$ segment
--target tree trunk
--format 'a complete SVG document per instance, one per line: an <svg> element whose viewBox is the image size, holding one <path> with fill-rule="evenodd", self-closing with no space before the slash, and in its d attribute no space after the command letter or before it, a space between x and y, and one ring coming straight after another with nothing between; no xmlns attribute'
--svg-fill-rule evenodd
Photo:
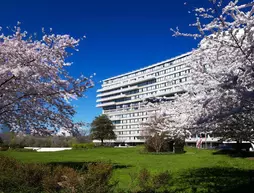
<svg viewBox="0 0 254 193"><path fill-rule="evenodd" d="M241 140L237 140L236 149L236 150L239 154L241 152L241 148L242 144Z"/></svg>
<svg viewBox="0 0 254 193"><path fill-rule="evenodd" d="M101 146L104 146L103 139L101 139Z"/></svg>

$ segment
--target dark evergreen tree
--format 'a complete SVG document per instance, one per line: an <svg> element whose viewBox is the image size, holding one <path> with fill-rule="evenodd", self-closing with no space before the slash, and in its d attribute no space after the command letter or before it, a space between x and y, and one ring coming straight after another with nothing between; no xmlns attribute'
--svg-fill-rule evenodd
<svg viewBox="0 0 254 193"><path fill-rule="evenodd" d="M103 141L106 139L115 139L116 137L116 136L113 130L115 128L112 122L107 116L107 115L102 114L94 119L91 125L91 133L92 139L96 139L101 140L101 144L103 147Z"/></svg>

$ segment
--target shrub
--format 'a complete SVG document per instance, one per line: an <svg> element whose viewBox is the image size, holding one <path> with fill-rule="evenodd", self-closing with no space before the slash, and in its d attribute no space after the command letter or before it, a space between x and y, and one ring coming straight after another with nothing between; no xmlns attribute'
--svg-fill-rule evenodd
<svg viewBox="0 0 254 193"><path fill-rule="evenodd" d="M23 145L12 143L14 144L10 144L9 147L13 149L20 149L25 147Z"/></svg>
<svg viewBox="0 0 254 193"><path fill-rule="evenodd" d="M166 191L170 184L169 185L171 178L172 180L172 178L169 172L168 171L164 171L166 172L163 172L153 176L152 181L153 189L161 191Z"/></svg>
<svg viewBox="0 0 254 193"><path fill-rule="evenodd" d="M78 174L74 169L67 167L58 166L54 168L51 173L44 177L44 178L42 181L42 183L44 191L49 192L65 190L67 192L75 192L79 184L79 178Z"/></svg>
<svg viewBox="0 0 254 193"><path fill-rule="evenodd" d="M0 151L5 151L9 150L9 147L5 145L1 146L0 147Z"/></svg>
<svg viewBox="0 0 254 193"><path fill-rule="evenodd" d="M142 169L139 173L138 177L137 181L138 179L138 184L141 190L141 191L146 192L150 190L151 188L151 176L150 172L146 169Z"/></svg>
<svg viewBox="0 0 254 193"><path fill-rule="evenodd" d="M92 140L90 136L76 136L76 139L77 143L88 143L92 142Z"/></svg>
<svg viewBox="0 0 254 193"><path fill-rule="evenodd" d="M142 169L137 175L131 174L131 179L132 183L129 192L135 193L134 192L146 193L159 192L169 192L170 185L170 181L172 178L169 172L167 171L153 175L146 169Z"/></svg>
<svg viewBox="0 0 254 193"><path fill-rule="evenodd" d="M70 147L74 144L78 142L77 141L76 138L72 137L58 136L54 136L50 138L51 142L51 146L54 147Z"/></svg>
<svg viewBox="0 0 254 193"><path fill-rule="evenodd" d="M113 170L112 165L108 164L100 163L94 164L94 163L88 165L88 170L86 174L82 176L81 185L79 190L78 191L78 192L91 193L106 193L113 192L113 191L117 184L117 182L111 182L110 184L110 180L112 175Z"/></svg>
<svg viewBox="0 0 254 193"><path fill-rule="evenodd" d="M78 172L72 168L60 166L56 166L40 164L33 164L21 163L12 158L6 157L0 155L0 193L16 193L20 192L25 193L41 192L46 193L60 192L83 193L107 193L112 192L116 186L117 182L111 183L110 181L112 174L113 169L111 164L107 164L99 163L89 164L86 171L82 172Z"/></svg>
<svg viewBox="0 0 254 193"><path fill-rule="evenodd" d="M2 140L2 144L5 144L10 143L11 139L11 133L0 133L0 137Z"/></svg>
<svg viewBox="0 0 254 193"><path fill-rule="evenodd" d="M184 153L184 143L186 143L182 140L176 140L174 144L174 153Z"/></svg>
<svg viewBox="0 0 254 193"><path fill-rule="evenodd" d="M72 147L76 149L91 149L95 147L95 144L93 143L81 143L77 144L73 144Z"/></svg>
<svg viewBox="0 0 254 193"><path fill-rule="evenodd" d="M43 188L41 184L42 178L48 174L49 174L50 168L47 167L41 164L24 164L17 161L11 158L2 156L0 158L0 192L13 193L20 192L24 193L29 192L42 192Z"/></svg>
<svg viewBox="0 0 254 193"><path fill-rule="evenodd" d="M23 152L36 152L36 150L30 149L19 148L11 149L13 148L8 148L8 151Z"/></svg>
<svg viewBox="0 0 254 193"><path fill-rule="evenodd" d="M164 152L169 152L180 153L184 153L184 141L179 139L173 140L168 140L170 139L165 140L164 138L162 141L162 137L164 136L154 135L156 136L151 136L148 138L147 139L144 145L145 145L145 151L148 152L157 152L155 153Z"/></svg>
<svg viewBox="0 0 254 193"><path fill-rule="evenodd" d="M22 167L20 171L21 172L20 177L24 178L24 182L22 182L25 190L28 187L35 192L42 192L44 188L42 182L46 176L48 176L50 173L50 168L42 164L33 164L29 163L31 164L21 164L21 168Z"/></svg>
<svg viewBox="0 0 254 193"><path fill-rule="evenodd" d="M171 151L172 153L173 149L173 141L169 140L165 140L164 137L166 136L154 135L156 136L151 136L148 138L147 139L144 145L145 145L145 151L150 152L167 152Z"/></svg>

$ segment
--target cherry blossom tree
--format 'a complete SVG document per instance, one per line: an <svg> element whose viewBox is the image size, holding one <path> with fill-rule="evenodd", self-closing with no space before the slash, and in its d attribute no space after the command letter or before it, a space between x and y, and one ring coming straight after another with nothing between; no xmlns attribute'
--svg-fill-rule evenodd
<svg viewBox="0 0 254 193"><path fill-rule="evenodd" d="M183 110L176 108L174 101L164 101L159 98L156 103L152 103L146 104L155 109L156 112L149 117L148 120L141 124L144 130L143 135L147 137L146 143L150 146L157 152L161 150L165 144L169 142L173 142L175 146L184 142L185 138L189 137L190 133L187 126L181 123L186 123L185 119L191 118L184 115L186 114L179 113Z"/></svg>
<svg viewBox="0 0 254 193"><path fill-rule="evenodd" d="M246 140L250 141L253 138L252 119L254 103L254 15L254 2L240 4L237 0L233 1L211 0L211 7L205 8L195 8L194 13L196 17L196 22L190 25L196 27L198 33L183 33L177 28L173 31L175 36L186 36L201 40L197 48L192 51L188 64L191 71L190 80L182 88L186 93L175 97L174 101L160 104L161 111L159 117L166 113L166 121L161 119L157 130L163 130L163 132L173 133L178 132L184 135L186 131L197 132L212 132L217 133L225 138L232 139L239 141ZM231 127L236 124L237 122L237 126ZM246 135L250 136L242 138Z"/></svg>
<svg viewBox="0 0 254 193"><path fill-rule="evenodd" d="M14 33L10 35L0 34L0 120L0 124L8 125L13 130L24 130L28 128L35 129L48 128L55 129L63 127L66 128L75 128L72 118L75 113L74 107L70 103L71 99L76 99L83 96L85 90L93 86L92 81L88 78L82 76L77 79L69 75L67 69L72 64L65 60L72 54L72 50L76 50L80 40L67 35L58 35L50 33L46 34L43 30L43 36L39 41L32 37L28 37L26 32L21 30L19 25L13 29Z"/></svg>
<svg viewBox="0 0 254 193"><path fill-rule="evenodd" d="M229 132L218 126L223 122L223 125L238 121L238 125L242 124L241 129L242 135L246 130L245 134L251 132L251 128L246 125L250 123L250 118L245 125L246 116L253 111L254 87L254 66L253 62L254 56L254 2L239 4L238 0L228 2L226 6L222 6L226 1L211 0L211 8L195 8L196 22L192 25L198 29L198 33L195 34L181 33L178 28L174 32L174 36L189 36L195 38L202 38L197 49L193 50L189 64L191 71L191 81L184 88L187 93L185 98L190 102L181 103L177 100L181 100L179 96L175 101L175 105L186 105L186 103L193 105L193 101L198 108L184 107L191 110L192 111L184 110L181 112L188 117L185 124L195 128L199 125L199 129L211 128L217 131L219 127L222 135L232 133L231 137L234 132ZM236 129L230 128L236 133L240 133Z"/></svg>
<svg viewBox="0 0 254 193"><path fill-rule="evenodd" d="M231 140L236 141L240 144L243 141L248 141L252 143L253 143L254 135L254 128L253 130L254 120L253 111L251 112L245 113L241 113L233 114L229 116L225 119L222 119L216 122L215 127L214 125L213 133L218 135L220 136L222 140Z"/></svg>

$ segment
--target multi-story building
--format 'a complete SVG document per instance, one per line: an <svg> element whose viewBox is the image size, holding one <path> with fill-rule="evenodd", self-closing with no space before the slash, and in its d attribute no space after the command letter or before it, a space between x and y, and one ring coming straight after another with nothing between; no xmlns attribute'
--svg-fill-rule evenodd
<svg viewBox="0 0 254 193"><path fill-rule="evenodd" d="M185 84L188 80L188 74L191 72L187 65L190 53L188 53L148 66L144 68L103 80L102 89L97 90L98 94L97 107L102 108L102 113L107 115L111 119L115 126L115 131L117 138L115 142L120 143L143 143L144 141L142 122L148 119L149 116L155 112L155 109L149 107L145 104L147 99L157 97L173 97L175 93L183 92L181 85Z"/></svg>
<svg viewBox="0 0 254 193"><path fill-rule="evenodd" d="M184 92L182 89L182 85L187 83L190 77L189 78L190 69L187 64L190 59L190 52L149 66L144 68L103 80L102 88L97 91L98 102L97 107L102 108L102 113L107 115L111 119L115 126L115 131L117 138L113 143L122 143L133 144L144 143L145 139L143 134L144 128L141 123L147 120L156 110L150 106L146 105L148 101L152 101L156 97L161 97L165 96L169 99L173 99L175 94ZM234 145L235 141L230 141L220 142L220 137L215 136L211 133L201 133L198 135L195 134L189 138L184 140L187 145L197 146L205 148L219 146L217 145L229 144ZM250 147L250 142L244 142L247 149ZM254 150L254 145L252 147Z"/></svg>

